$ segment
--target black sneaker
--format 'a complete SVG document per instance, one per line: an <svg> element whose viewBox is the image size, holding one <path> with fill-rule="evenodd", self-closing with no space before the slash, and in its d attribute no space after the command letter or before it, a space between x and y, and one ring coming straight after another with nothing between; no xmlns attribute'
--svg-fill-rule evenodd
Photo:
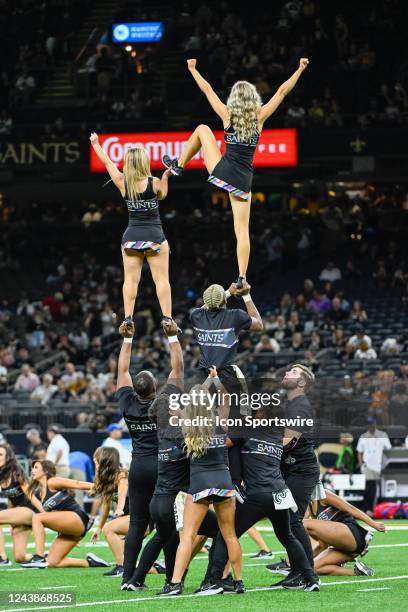
<svg viewBox="0 0 408 612"><path fill-rule="evenodd" d="M140 591L147 590L148 588L146 584L141 582L137 581L130 580L127 584L127 590L130 591Z"/></svg>
<svg viewBox="0 0 408 612"><path fill-rule="evenodd" d="M289 564L287 563L285 559L281 558L280 562L275 563L266 565L266 568L269 572L283 575L287 576L290 572L291 569Z"/></svg>
<svg viewBox="0 0 408 612"><path fill-rule="evenodd" d="M127 590L128 584L128 579L122 578L122 582L121 585L120 590L123 591Z"/></svg>
<svg viewBox="0 0 408 612"><path fill-rule="evenodd" d="M299 572L297 575L293 576L293 578L289 579L289 575L286 580L285 578L282 582L282 587L287 589L294 590L299 590L304 589L307 583L303 577Z"/></svg>
<svg viewBox="0 0 408 612"><path fill-rule="evenodd" d="M354 567L354 574L357 576L365 575L366 576L374 576L375 573L373 569L369 567L360 560L356 560Z"/></svg>
<svg viewBox="0 0 408 612"><path fill-rule="evenodd" d="M239 276L237 281L236 284L236 288L239 290L243 288L245 280L245 277L241 276Z"/></svg>
<svg viewBox="0 0 408 612"><path fill-rule="evenodd" d="M273 558L274 555L273 554L271 551L261 550L257 553L251 556L251 558L256 558L260 559L265 558Z"/></svg>
<svg viewBox="0 0 408 612"><path fill-rule="evenodd" d="M241 594L245 593L245 588L244 584L242 580L235 580L234 583L234 592L237 594Z"/></svg>
<svg viewBox="0 0 408 612"><path fill-rule="evenodd" d="M308 592L318 592L320 591L320 587L319 580L313 579L305 582L304 581L303 591Z"/></svg>
<svg viewBox="0 0 408 612"><path fill-rule="evenodd" d="M235 589L234 582L232 574L229 574L227 577L221 580L221 584L223 588L224 592L234 592Z"/></svg>
<svg viewBox="0 0 408 612"><path fill-rule="evenodd" d="M223 583L218 581L208 581L202 583L199 588L193 593L202 596L207 596L221 594L224 592Z"/></svg>
<svg viewBox="0 0 408 612"><path fill-rule="evenodd" d="M119 565L115 565L110 571L104 573L103 575L106 576L110 577L123 576L123 566Z"/></svg>
<svg viewBox="0 0 408 612"><path fill-rule="evenodd" d="M164 331L164 325L173 321L172 317L164 316L163 315L161 322L161 324ZM180 327L178 325L177 327L177 334L182 334L182 331Z"/></svg>
<svg viewBox="0 0 408 612"><path fill-rule="evenodd" d="M178 159L174 158L173 159L171 158L167 155L163 155L162 158L162 162L166 168L170 169L171 173L175 176L181 176L183 172L183 168L179 166L178 165Z"/></svg>
<svg viewBox="0 0 408 612"><path fill-rule="evenodd" d="M97 556L93 553L90 553L85 557L89 564L89 567L110 567L110 563L104 560Z"/></svg>
<svg viewBox="0 0 408 612"><path fill-rule="evenodd" d="M164 563L156 561L153 565L157 572L157 574L164 574L166 573L166 569Z"/></svg>
<svg viewBox="0 0 408 612"><path fill-rule="evenodd" d="M170 582L165 585L162 590L157 593L157 595L161 595L174 596L181 595L183 591L183 586L181 582L180 583L176 583Z"/></svg>
<svg viewBox="0 0 408 612"><path fill-rule="evenodd" d="M45 568L47 567L47 563L46 558L36 554L34 554L32 558L28 561L24 563L21 564L22 567L29 569L34 568L34 569L39 568Z"/></svg>
<svg viewBox="0 0 408 612"><path fill-rule="evenodd" d="M11 561L7 558L0 557L0 567L4 567L13 565L12 564Z"/></svg>

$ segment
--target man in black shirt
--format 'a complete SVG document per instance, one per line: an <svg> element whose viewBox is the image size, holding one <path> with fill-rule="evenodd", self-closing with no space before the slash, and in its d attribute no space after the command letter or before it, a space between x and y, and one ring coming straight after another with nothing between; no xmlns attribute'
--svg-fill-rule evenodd
<svg viewBox="0 0 408 612"><path fill-rule="evenodd" d="M287 403L285 413L287 424L283 441L284 446L281 464L281 470L286 483L292 494L298 507L297 513L290 512L291 530L298 540L302 543L310 563L313 568L313 554L309 537L303 525L303 519L315 488L319 482L320 472L314 449L315 443L312 436L313 422L313 411L306 393L314 383L315 378L313 372L303 364L295 364L286 372L281 385L287 392ZM298 576L293 570L282 582L286 584L298 581ZM276 571L275 564L267 568Z"/></svg>

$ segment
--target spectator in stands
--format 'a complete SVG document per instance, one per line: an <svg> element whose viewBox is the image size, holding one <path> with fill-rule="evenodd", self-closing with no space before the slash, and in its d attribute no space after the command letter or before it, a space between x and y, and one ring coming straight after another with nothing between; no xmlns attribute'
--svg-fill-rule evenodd
<svg viewBox="0 0 408 612"><path fill-rule="evenodd" d="M14 95L16 103L21 103L26 104L31 101L32 96L36 86L35 80L33 76L28 74L27 69L24 69L21 75L17 79L15 85L15 93Z"/></svg>
<svg viewBox="0 0 408 612"><path fill-rule="evenodd" d="M332 283L341 280L342 276L340 269L334 265L334 263L330 261L327 265L321 272L319 276L319 280L324 281L328 281Z"/></svg>
<svg viewBox="0 0 408 612"><path fill-rule="evenodd" d="M61 435L59 427L56 425L52 425L47 428L47 436L49 443L47 450L47 460L51 461L55 464L57 476L68 478L70 477L70 463L69 459L70 447L66 439Z"/></svg>
<svg viewBox="0 0 408 612"><path fill-rule="evenodd" d="M318 99L313 99L311 107L309 108L308 115L310 122L315 125L320 125L324 124L325 118L325 112L323 106Z"/></svg>
<svg viewBox="0 0 408 612"><path fill-rule="evenodd" d="M341 301L339 297L334 297L331 304L331 307L327 314L328 319L333 322L337 323L347 318L347 313L342 308Z"/></svg>
<svg viewBox="0 0 408 612"><path fill-rule="evenodd" d="M353 448L352 449L353 438L352 434L348 433L340 433L340 443L343 447L339 453L336 460L335 468L328 470L330 473L345 474L355 474L356 460Z"/></svg>
<svg viewBox="0 0 408 612"><path fill-rule="evenodd" d="M345 375L343 378L343 382L341 386L339 387L338 392L340 396L344 399L351 399L354 393L354 390L352 381L350 375Z"/></svg>
<svg viewBox="0 0 408 612"><path fill-rule="evenodd" d="M370 349L372 345L372 341L370 337L364 333L364 327L360 325L361 326L356 326L355 331L355 335L351 336L347 343L352 349L356 350L359 346L362 341L364 341Z"/></svg>
<svg viewBox="0 0 408 612"><path fill-rule="evenodd" d="M359 344L359 348L355 351L354 358L354 359L359 360L366 360L377 359L377 354L375 350L371 347L370 348L367 342L363 340Z"/></svg>
<svg viewBox="0 0 408 612"><path fill-rule="evenodd" d="M380 351L382 355L396 355L407 350L407 335L402 335L395 338L386 338L382 344Z"/></svg>
<svg viewBox="0 0 408 612"><path fill-rule="evenodd" d="M315 313L320 315L324 315L331 307L331 301L326 295L322 294L315 290L312 298L308 303L308 309Z"/></svg>
<svg viewBox="0 0 408 612"><path fill-rule="evenodd" d="M28 430L26 434L26 438L29 443L26 453L28 458L38 458L37 453L42 450L46 452L47 446L41 438L40 433L38 429L33 428Z"/></svg>
<svg viewBox="0 0 408 612"><path fill-rule="evenodd" d="M254 353L256 354L262 352L270 352L277 353L280 351L280 347L279 343L274 338L270 338L268 334L262 334L259 342L255 346Z"/></svg>
<svg viewBox="0 0 408 612"><path fill-rule="evenodd" d="M106 430L109 435L102 443L102 447L112 447L117 449L119 453L120 458L120 462L123 467L127 469L130 465L131 459L131 454L129 450L125 448L123 444L120 441L122 437L122 427L117 423L113 423L108 426Z"/></svg>
<svg viewBox="0 0 408 612"><path fill-rule="evenodd" d="M6 391L7 387L7 369L3 364L2 366L0 362L0 392L5 391Z"/></svg>
<svg viewBox="0 0 408 612"><path fill-rule="evenodd" d="M57 380L57 389L52 397L53 400L59 402L67 402L71 399L75 398L75 393L68 389L63 379Z"/></svg>
<svg viewBox="0 0 408 612"><path fill-rule="evenodd" d="M393 395L392 395L389 407L389 414L392 425L396 425L408 427L408 391L404 383L400 383L395 386L395 390Z"/></svg>
<svg viewBox="0 0 408 612"><path fill-rule="evenodd" d="M5 110L2 110L0 114L0 136L6 137L10 136L12 131L13 125L13 120L9 113Z"/></svg>
<svg viewBox="0 0 408 612"><path fill-rule="evenodd" d="M31 393L39 386L40 382L38 377L32 369L28 364L24 364L21 368L21 374L17 378L14 388L15 391L19 391Z"/></svg>
<svg viewBox="0 0 408 612"><path fill-rule="evenodd" d="M291 348L294 352L298 352L303 350L304 348L304 343L302 334L300 332L296 332L292 335L291 344Z"/></svg>
<svg viewBox="0 0 408 612"><path fill-rule="evenodd" d="M51 374L47 373L43 375L42 383L30 394L30 399L41 402L41 404L46 404L53 396L58 389L57 385L53 385L53 378Z"/></svg>
<svg viewBox="0 0 408 612"><path fill-rule="evenodd" d="M359 323L364 323L368 318L366 311L364 310L360 301L358 300L354 300L352 308L350 314L350 318L355 321Z"/></svg>
<svg viewBox="0 0 408 612"><path fill-rule="evenodd" d="M61 378L62 382L63 381L67 388L73 387L76 384L77 380L77 375L78 373L76 371L75 366L72 362L68 362L65 367L65 373Z"/></svg>
<svg viewBox="0 0 408 612"><path fill-rule="evenodd" d="M358 460L358 464L362 473L366 476L366 486L364 496L364 509L369 515L373 514L377 496L377 487L381 477L383 452L392 448L387 433L377 429L375 419L369 416L368 421L369 426L367 431L360 436L357 446Z"/></svg>

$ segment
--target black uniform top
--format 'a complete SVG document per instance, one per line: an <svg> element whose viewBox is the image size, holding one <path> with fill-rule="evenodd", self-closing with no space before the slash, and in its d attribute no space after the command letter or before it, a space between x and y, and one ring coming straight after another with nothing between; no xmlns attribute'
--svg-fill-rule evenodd
<svg viewBox="0 0 408 612"><path fill-rule="evenodd" d="M353 516L349 513L338 509L332 506L324 506L317 501L317 509L315 514L315 518L319 520L333 521L347 524L348 523L357 523Z"/></svg>
<svg viewBox="0 0 408 612"><path fill-rule="evenodd" d="M300 427L294 425L288 428L296 431L300 431L302 434L299 440L283 452L281 468L284 475L291 473L308 473L312 470L318 469L318 462L314 451L315 443L311 431L314 428ZM313 419L313 411L310 403L308 399L305 395L300 395L287 402L285 409L285 419L301 418L306 419Z"/></svg>
<svg viewBox="0 0 408 612"><path fill-rule="evenodd" d="M192 311L190 318L193 328L195 338L200 347L201 353L199 367L207 369L213 365L219 370L233 364L236 358L238 343L238 335L241 330L249 329L252 320L246 311L239 309L231 309L223 308L212 310L205 308L197 308Z"/></svg>
<svg viewBox="0 0 408 612"><path fill-rule="evenodd" d="M155 422L149 418L148 413L149 408L153 400L141 400L131 386L124 386L117 391L116 395L121 413L125 421L132 439L132 457L143 455L146 456L152 455L157 456L158 447L157 430L157 426Z"/></svg>
<svg viewBox="0 0 408 612"><path fill-rule="evenodd" d="M127 206L129 217L129 226L148 224L161 225L159 210L159 203L157 194L153 191L153 177L149 176L146 189L143 193L137 194L136 199L131 199L127 189L126 179L125 182L125 193L124 200Z"/></svg>
<svg viewBox="0 0 408 612"><path fill-rule="evenodd" d="M281 491L287 487L282 476L280 466L282 454L282 437L281 435L263 430L257 430L253 436L245 440L241 449L241 453L243 468L243 478L245 483L246 491L248 495L261 492Z"/></svg>
<svg viewBox="0 0 408 612"><path fill-rule="evenodd" d="M46 492L42 505L45 512L60 511L70 511L75 512L79 514L84 514L84 512L76 501L66 490L61 490L56 492L52 492L47 486Z"/></svg>
<svg viewBox="0 0 408 612"><path fill-rule="evenodd" d="M254 155L260 134L259 135L258 129L253 136L249 140L245 141L240 140L235 130L232 125L231 125L224 129L224 139L226 146L225 157L230 160L246 167L247 169L252 171L252 164Z"/></svg>
<svg viewBox="0 0 408 612"><path fill-rule="evenodd" d="M30 503L22 489L20 483L16 480L11 482L7 487L1 485L0 490L1 494L5 496L10 502L13 507L27 506L32 507L31 503Z"/></svg>
<svg viewBox="0 0 408 612"><path fill-rule="evenodd" d="M202 456L190 460L190 471L191 479L196 473L211 471L228 469L228 454L226 444L226 433L220 428L215 431L205 452Z"/></svg>

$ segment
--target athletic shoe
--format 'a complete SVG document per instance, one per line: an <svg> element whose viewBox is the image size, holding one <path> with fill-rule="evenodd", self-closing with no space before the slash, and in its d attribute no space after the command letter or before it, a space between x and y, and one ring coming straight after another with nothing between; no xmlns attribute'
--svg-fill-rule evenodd
<svg viewBox="0 0 408 612"><path fill-rule="evenodd" d="M202 583L199 588L193 593L202 596L208 596L212 595L223 594L224 590L222 582L216 581L208 581Z"/></svg>
<svg viewBox="0 0 408 612"><path fill-rule="evenodd" d="M4 558L0 557L0 567L2 567L11 566L12 564L11 562L8 558Z"/></svg>
<svg viewBox="0 0 408 612"><path fill-rule="evenodd" d="M305 581L303 591L308 592L319 592L320 588L319 581L315 579Z"/></svg>
<svg viewBox="0 0 408 612"><path fill-rule="evenodd" d="M290 573L291 569L289 564L287 563L285 559L281 558L281 561L273 564L270 564L266 565L266 568L269 572L287 576Z"/></svg>
<svg viewBox="0 0 408 612"><path fill-rule="evenodd" d="M234 592L237 594L241 594L245 593L245 588L244 584L242 580L235 580L234 583Z"/></svg>
<svg viewBox="0 0 408 612"><path fill-rule="evenodd" d="M127 590L130 591L138 591L147 590L148 588L146 584L141 582L135 581L130 580L127 585Z"/></svg>
<svg viewBox="0 0 408 612"><path fill-rule="evenodd" d="M373 569L369 567L360 560L356 560L354 567L354 573L356 576L363 575L370 576L374 576L375 573Z"/></svg>
<svg viewBox="0 0 408 612"><path fill-rule="evenodd" d="M157 593L157 595L161 595L174 596L181 595L183 591L183 586L181 582L180 583L176 583L170 582L165 585L162 590Z"/></svg>
<svg viewBox="0 0 408 612"><path fill-rule="evenodd" d="M89 567L110 567L110 563L109 563L97 556L93 553L90 553L85 557L89 564Z"/></svg>
<svg viewBox="0 0 408 612"><path fill-rule="evenodd" d="M162 161L164 165L167 169L170 169L171 173L175 176L181 176L183 172L183 168L179 166L178 165L178 159L174 158L170 158L167 154L162 156Z"/></svg>
<svg viewBox="0 0 408 612"><path fill-rule="evenodd" d="M21 566L28 569L33 568L45 568L47 567L47 563L46 558L36 554L34 554L32 558L28 561L24 563L21 564Z"/></svg>
<svg viewBox="0 0 408 612"><path fill-rule="evenodd" d="M243 289L245 281L245 277L241 276L239 276L237 281L236 283L236 287L238 290Z"/></svg>
<svg viewBox="0 0 408 612"><path fill-rule="evenodd" d="M166 573L166 569L164 563L156 561L153 565L153 566L156 570L158 574L164 574Z"/></svg>
<svg viewBox="0 0 408 612"><path fill-rule="evenodd" d="M251 558L257 559L268 558L273 558L274 555L273 554L271 551L261 550L257 553L251 556Z"/></svg>
<svg viewBox="0 0 408 612"><path fill-rule="evenodd" d="M121 584L120 590L123 591L127 590L128 585L128 581L127 580L123 580Z"/></svg>
<svg viewBox="0 0 408 612"><path fill-rule="evenodd" d="M166 323L170 323L174 321L175 320L171 318L173 317L163 316L161 322L162 327L165 332L165 327L164 327ZM178 325L177 327L177 334L182 334L182 331L180 327Z"/></svg>
<svg viewBox="0 0 408 612"><path fill-rule="evenodd" d="M301 578L301 576L299 572L291 572L293 573L289 573L286 577L282 579L278 582L271 585L271 587L286 588L290 586L294 582L298 582L299 578Z"/></svg>
<svg viewBox="0 0 408 612"><path fill-rule="evenodd" d="M127 329L127 331L130 333L135 333L135 326L133 320L131 316L129 316L125 318L122 324L123 326L124 324Z"/></svg>
<svg viewBox="0 0 408 612"><path fill-rule="evenodd" d="M111 570L103 574L104 576L113 577L119 576L123 576L123 566L119 565L115 565Z"/></svg>
<svg viewBox="0 0 408 612"><path fill-rule="evenodd" d="M235 587L233 578L232 574L229 574L226 578L221 580L221 584L223 588L224 592L233 592L235 591Z"/></svg>

